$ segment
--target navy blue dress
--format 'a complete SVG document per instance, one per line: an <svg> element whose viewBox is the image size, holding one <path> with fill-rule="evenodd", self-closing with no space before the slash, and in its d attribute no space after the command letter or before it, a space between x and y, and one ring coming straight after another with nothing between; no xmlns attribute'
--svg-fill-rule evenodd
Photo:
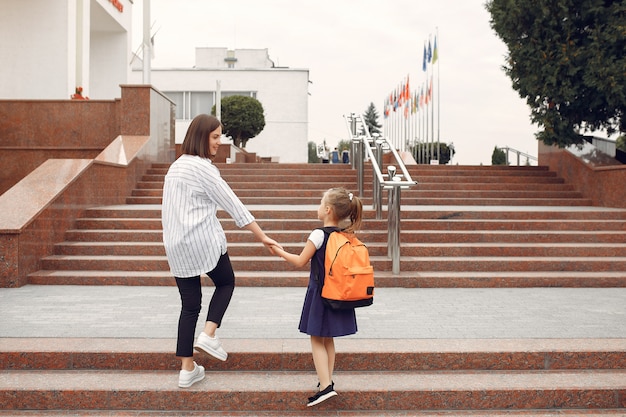
<svg viewBox="0 0 626 417"><path fill-rule="evenodd" d="M354 309L336 310L326 307L322 300L321 294L324 278L324 265L326 245L330 232L339 229L331 227L329 228L324 228L324 242L311 259L311 268L310 277L304 302L299 327L300 332L313 336L328 337L336 337L354 334L357 332L356 314Z"/></svg>

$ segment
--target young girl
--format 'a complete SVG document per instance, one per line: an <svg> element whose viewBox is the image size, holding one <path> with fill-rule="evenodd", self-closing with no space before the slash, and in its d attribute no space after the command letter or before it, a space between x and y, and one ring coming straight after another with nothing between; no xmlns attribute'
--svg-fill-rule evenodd
<svg viewBox="0 0 626 417"><path fill-rule="evenodd" d="M322 221L324 228L313 230L309 236L304 248L299 255L289 253L278 247L274 247L274 252L295 266L304 266L311 260L311 272L299 326L300 331L311 336L312 355L319 382L319 391L309 399L307 406L314 406L338 394L334 391L333 374L335 359L334 337L349 335L357 332L356 316L354 309L341 310L334 310L325 306L321 297L321 291L324 281L325 270L324 266L326 245L330 232L337 230L343 230L349 232L354 232L360 228L362 216L362 204L359 198L350 193L345 188L333 188L325 192L318 210L318 219Z"/></svg>

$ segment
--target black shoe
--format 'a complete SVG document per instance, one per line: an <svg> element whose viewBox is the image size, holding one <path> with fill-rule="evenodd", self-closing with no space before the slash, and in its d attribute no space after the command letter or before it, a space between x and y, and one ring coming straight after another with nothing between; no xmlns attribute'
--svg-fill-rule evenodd
<svg viewBox="0 0 626 417"><path fill-rule="evenodd" d="M320 382L318 382L317 386L317 390L320 391ZM331 381L331 384L334 390L334 381Z"/></svg>
<svg viewBox="0 0 626 417"><path fill-rule="evenodd" d="M323 390L318 392L313 396L309 398L309 402L307 404L308 407L316 405L332 397L337 395L332 384L328 386Z"/></svg>

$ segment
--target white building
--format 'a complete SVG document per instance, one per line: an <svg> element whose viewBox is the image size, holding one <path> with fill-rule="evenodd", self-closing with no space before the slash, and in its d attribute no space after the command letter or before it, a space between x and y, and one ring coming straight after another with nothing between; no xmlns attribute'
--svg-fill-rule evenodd
<svg viewBox="0 0 626 417"><path fill-rule="evenodd" d="M196 48L196 65L192 68L182 69L178 68L164 69L152 68L150 75L150 83L176 103L176 143L182 143L189 124L194 117L202 112L210 114L219 90L222 98L233 95L242 95L254 97L263 105L266 125L263 131L256 137L249 140L246 145L246 150L262 157L269 157L280 162L308 162L308 97L309 69L294 69L283 67L276 67L269 57L267 49ZM131 83L141 83L143 78L141 59L136 59L130 79Z"/></svg>
<svg viewBox="0 0 626 417"><path fill-rule="evenodd" d="M83 96L93 99L111 100L120 97L120 84L143 84L143 73L141 59L132 60L132 16L133 0L0 0L0 99L69 99L80 86ZM269 57L266 49L256 50L216 48L196 48L196 67L184 69L152 69L149 83L169 96L177 105L176 142L181 144L191 118L200 113L210 113L215 101L219 83L222 97L237 94L249 95L260 101L264 108L266 125L260 135L248 141L245 150L283 162L306 162L308 157L308 97L309 69L293 69L275 66Z"/></svg>
<svg viewBox="0 0 626 417"><path fill-rule="evenodd" d="M130 72L132 9L132 0L24 0L18 1L0 0L0 54L2 61L0 68L0 99L69 99L79 86L83 88L83 95L95 99L113 99L120 96L120 85L127 83Z"/></svg>

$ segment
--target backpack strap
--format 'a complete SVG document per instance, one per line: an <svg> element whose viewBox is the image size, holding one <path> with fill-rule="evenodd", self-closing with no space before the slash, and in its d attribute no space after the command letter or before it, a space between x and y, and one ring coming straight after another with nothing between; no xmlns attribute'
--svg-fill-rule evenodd
<svg viewBox="0 0 626 417"><path fill-rule="evenodd" d="M315 228L321 230L325 233L325 238L323 243L319 250L323 251L325 258L326 246L329 237L331 233L337 231L341 231L342 229L332 226L327 227L321 227ZM311 264L312 266L312 270L314 278L319 282L319 275L324 276L325 274L324 266L324 262L321 263L322 270L320 271L318 262L313 262L313 260Z"/></svg>

